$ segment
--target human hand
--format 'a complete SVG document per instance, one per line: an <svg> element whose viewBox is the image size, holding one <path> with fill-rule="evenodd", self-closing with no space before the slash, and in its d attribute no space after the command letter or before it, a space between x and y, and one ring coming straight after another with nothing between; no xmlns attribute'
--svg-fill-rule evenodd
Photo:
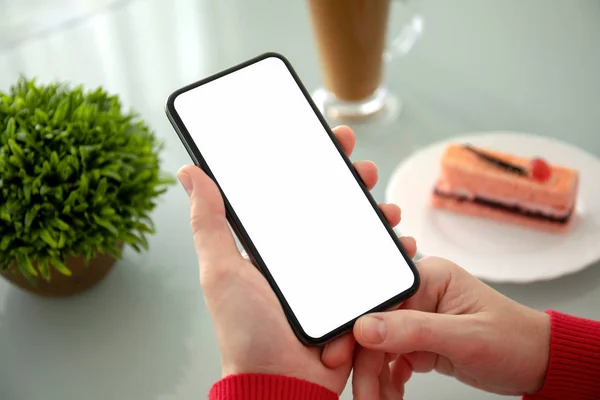
<svg viewBox="0 0 600 400"><path fill-rule="evenodd" d="M456 378L462 382L483 390L504 395L523 395L536 393L543 384L549 355L550 321L548 315L525 307L500 294L452 262L441 258L427 257L416 262L422 282L419 290L397 310L365 316L358 320L354 327L354 334L359 344L355 357L353 375L353 388L357 399L403 399L404 386L414 372L429 372L433 370Z"/></svg>
<svg viewBox="0 0 600 400"><path fill-rule="evenodd" d="M352 334L348 334L330 343L323 349L305 347L295 336L273 291L263 276L238 250L226 220L223 200L216 185L205 173L195 166L186 166L179 171L178 176L183 186L190 195L191 213L191 225L200 265L200 279L208 310L214 322L222 358L222 376L243 373L257 373L283 375L297 378L321 385L339 394L343 391L350 373L355 343ZM378 178L376 165L367 161L353 163L369 191L375 186ZM354 133L347 127L342 126L333 130L338 141L348 156L352 153L355 143ZM380 209L393 227L400 222L400 210L396 205L381 204ZM416 244L413 238L400 238L411 258L416 252Z"/></svg>

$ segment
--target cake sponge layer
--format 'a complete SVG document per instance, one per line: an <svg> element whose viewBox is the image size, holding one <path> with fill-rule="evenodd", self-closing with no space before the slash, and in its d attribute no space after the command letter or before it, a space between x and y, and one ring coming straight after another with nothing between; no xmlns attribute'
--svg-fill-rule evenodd
<svg viewBox="0 0 600 400"><path fill-rule="evenodd" d="M540 230L555 232L563 232L569 229L572 218L564 223L558 223L543 219L533 218L528 216L483 205L471 201L459 200L454 198L438 196L434 193L431 198L432 207L443 209L462 214L479 217L482 217L497 221L519 225Z"/></svg>

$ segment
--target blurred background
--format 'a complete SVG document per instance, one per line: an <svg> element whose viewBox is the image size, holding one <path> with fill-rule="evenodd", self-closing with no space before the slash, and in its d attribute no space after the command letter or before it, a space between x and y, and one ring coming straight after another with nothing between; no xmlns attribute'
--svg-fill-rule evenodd
<svg viewBox="0 0 600 400"><path fill-rule="evenodd" d="M386 185L397 163L425 145L457 135L497 129L530 132L566 141L600 157L600 2L596 0L456 0L416 0L405 8L400 1L392 2L389 26L390 35L398 31L408 12L418 11L425 20L425 32L408 56L393 60L386 68L385 83L403 102L402 112L392 120L348 123L357 132L358 142L353 159L371 159L380 166L380 183L373 193L382 202ZM213 332L198 285L197 263L189 231L188 203L184 191L175 186L168 191L153 215L158 233L150 239L150 251L139 254L127 251L107 282L76 298L47 301L21 292L0 280L0 400L115 399L175 400L205 397L212 383L220 377L220 360ZM161 166L171 173L190 161L164 114L165 99L173 90L267 51L284 53L310 91L322 85L323 78L306 2L301 0L0 0L0 91L7 91L21 74L44 81L65 80L91 88L99 86L119 95L126 106L136 109L166 143ZM600 301L600 268L595 267L558 280L525 285L495 284L495 288L518 301L538 309L553 308L589 317ZM407 389L407 398L492 399L500 397L482 393L436 374L414 376Z"/></svg>

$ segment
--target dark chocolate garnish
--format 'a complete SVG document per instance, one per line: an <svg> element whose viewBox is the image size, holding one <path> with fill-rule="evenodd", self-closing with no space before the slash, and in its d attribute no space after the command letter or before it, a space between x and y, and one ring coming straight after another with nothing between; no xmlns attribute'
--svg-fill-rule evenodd
<svg viewBox="0 0 600 400"><path fill-rule="evenodd" d="M523 176L529 176L528 171L524 168L507 162L492 156L480 150L479 150L468 144L464 144L463 147L479 157L479 158L507 171L513 173Z"/></svg>
<svg viewBox="0 0 600 400"><path fill-rule="evenodd" d="M508 205L492 201L478 197L470 198L463 196L445 193L434 189L434 195L444 198L448 198L463 202L471 202L479 205L486 206L491 208L505 211L524 216L532 219L552 222L558 224L565 224L569 221L573 214L573 209L564 217L556 217L539 212L531 211L515 205Z"/></svg>

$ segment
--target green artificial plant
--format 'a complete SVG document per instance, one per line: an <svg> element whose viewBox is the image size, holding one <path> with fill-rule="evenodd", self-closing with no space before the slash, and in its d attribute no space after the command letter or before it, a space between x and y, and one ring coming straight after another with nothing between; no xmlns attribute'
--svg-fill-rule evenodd
<svg viewBox="0 0 600 400"><path fill-rule="evenodd" d="M65 83L40 84L22 77L5 93L0 92L0 272L11 270L22 274L31 282L40 277L49 281L52 268L64 275L72 274L66 264L67 256L83 257L88 261L100 252L120 257L120 244L127 244L139 251L147 246L147 235L155 232L150 214L156 205L157 197L166 191L173 178L161 176L158 154L163 147L152 131L136 113L124 112L118 96L111 95L101 88L86 92L82 86L72 87Z"/></svg>

